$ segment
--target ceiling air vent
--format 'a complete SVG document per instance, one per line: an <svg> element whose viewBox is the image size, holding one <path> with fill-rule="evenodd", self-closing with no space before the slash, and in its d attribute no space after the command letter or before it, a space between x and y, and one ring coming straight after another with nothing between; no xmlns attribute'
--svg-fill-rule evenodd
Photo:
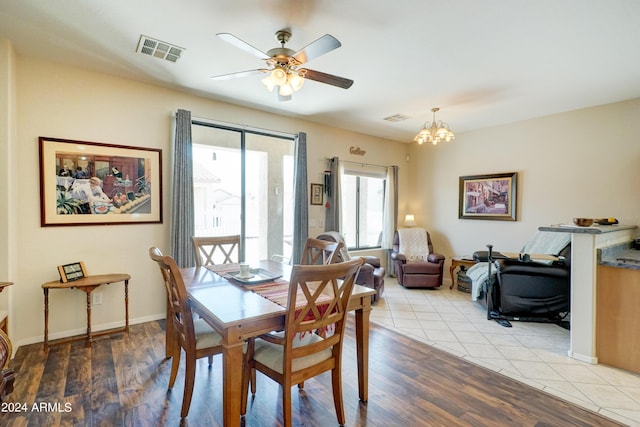
<svg viewBox="0 0 640 427"><path fill-rule="evenodd" d="M406 120L410 117L402 114L396 114L388 117L385 117L383 120L391 122L398 122Z"/></svg>
<svg viewBox="0 0 640 427"><path fill-rule="evenodd" d="M180 57L185 49L177 46L142 35L141 36L136 51L148 55L175 63Z"/></svg>

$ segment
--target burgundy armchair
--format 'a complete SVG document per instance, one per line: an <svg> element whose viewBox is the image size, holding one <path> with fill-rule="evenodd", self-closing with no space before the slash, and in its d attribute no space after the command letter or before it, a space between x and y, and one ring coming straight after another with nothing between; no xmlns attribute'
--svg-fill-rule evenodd
<svg viewBox="0 0 640 427"><path fill-rule="evenodd" d="M433 288L442 286L443 279L444 255L434 252L433 245L429 234L426 230L413 228L412 233L417 237L422 237L422 233L418 230L424 231L424 240L421 245L428 249L428 254L423 257L418 257L406 254L400 252L401 245L399 231L395 232L391 255L397 276L398 282L401 286L415 288Z"/></svg>
<svg viewBox="0 0 640 427"><path fill-rule="evenodd" d="M372 297L372 302L376 302L382 295L384 291L384 283L385 269L381 265L379 257L369 256L364 256L365 262L361 267L356 280L356 284L362 285L373 289L377 292ZM339 251L337 257L337 262L343 262L348 261L352 258L347 249L343 236L337 232L333 231L329 231L317 236L318 239L336 242L342 242L343 246Z"/></svg>

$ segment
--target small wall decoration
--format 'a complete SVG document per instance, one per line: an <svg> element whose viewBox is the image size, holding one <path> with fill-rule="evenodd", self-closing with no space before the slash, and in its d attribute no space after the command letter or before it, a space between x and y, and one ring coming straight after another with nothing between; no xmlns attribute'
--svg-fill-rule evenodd
<svg viewBox="0 0 640 427"><path fill-rule="evenodd" d="M322 205L323 199L323 185L321 184L312 183L311 186L310 204L313 205Z"/></svg>
<svg viewBox="0 0 640 427"><path fill-rule="evenodd" d="M76 262L74 263L58 266L58 270L60 275L60 282L65 283L83 278L87 276L85 266L83 262Z"/></svg>
<svg viewBox="0 0 640 427"><path fill-rule="evenodd" d="M516 204L517 172L486 175L464 176L460 177L459 182L459 218L466 219L480 219L495 220L516 221Z"/></svg>
<svg viewBox="0 0 640 427"><path fill-rule="evenodd" d="M350 153L351 154L363 156L367 153L359 147L351 146L349 151Z"/></svg>
<svg viewBox="0 0 640 427"><path fill-rule="evenodd" d="M39 137L40 165L41 226L96 225L142 223L162 223L162 195L161 150L45 137Z"/></svg>

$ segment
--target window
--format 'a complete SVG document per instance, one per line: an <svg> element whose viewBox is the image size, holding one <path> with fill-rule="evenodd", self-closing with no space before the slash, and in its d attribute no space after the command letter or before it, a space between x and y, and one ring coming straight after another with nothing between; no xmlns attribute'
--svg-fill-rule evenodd
<svg viewBox="0 0 640 427"><path fill-rule="evenodd" d="M213 236L239 234L242 240L240 256L242 260L252 264L279 254L289 259L292 250L294 141L292 136L287 137L219 126L194 121L192 128L193 150L194 202L195 236Z"/></svg>
<svg viewBox="0 0 640 427"><path fill-rule="evenodd" d="M356 170L345 167L341 177L341 197L342 232L348 249L363 249L380 247L383 228L383 220L386 172L382 173L375 171L367 171L360 168Z"/></svg>

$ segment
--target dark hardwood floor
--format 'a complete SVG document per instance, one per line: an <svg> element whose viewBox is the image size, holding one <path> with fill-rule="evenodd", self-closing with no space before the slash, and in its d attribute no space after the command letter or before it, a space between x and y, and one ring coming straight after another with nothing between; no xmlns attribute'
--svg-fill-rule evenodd
<svg viewBox="0 0 640 427"><path fill-rule="evenodd" d="M567 402L379 326L371 325L369 401L363 404L358 398L353 322L349 322L344 350L343 388L347 426L611 426L619 424ZM179 426L184 376L182 368L172 392L166 392L171 362L164 360L164 321L133 325L129 336L120 335L95 341L90 349L79 342L52 347L47 355L39 344L20 347L11 365L16 371L15 391L7 398L0 414L0 426ZM192 426L222 426L221 356L216 356L212 368L208 369L206 358L198 362L193 401L186 425ZM292 387L294 426L337 426L332 400L329 373L306 382L303 392ZM280 407L281 389L273 382L258 373L258 390L255 400L251 401L245 421L245 426L278 426L282 424Z"/></svg>

